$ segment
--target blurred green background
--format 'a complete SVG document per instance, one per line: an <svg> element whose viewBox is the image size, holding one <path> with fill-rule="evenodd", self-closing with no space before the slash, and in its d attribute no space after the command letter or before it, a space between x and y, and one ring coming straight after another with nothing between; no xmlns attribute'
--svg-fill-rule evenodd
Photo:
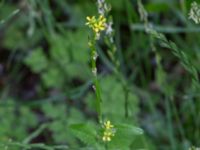
<svg viewBox="0 0 200 150"><path fill-rule="evenodd" d="M92 16L97 14L96 0L1 0L0 5L0 145L1 149L21 150L20 145L15 145L6 147L5 143L13 142L32 143L44 143L48 145L67 145L69 149L77 150L85 147L82 141L76 138L69 128L69 124L90 122L94 127L98 124L94 101L95 97L92 87L92 74L90 68L90 51L88 45L89 28L85 26L86 16ZM137 0L106 0L112 7L110 14L113 18L115 33L115 41L117 48L117 58L120 63L120 71L131 86L128 98L129 103L128 107L129 117L124 118L124 95L123 86L112 71L113 65L107 56L107 50L103 41L99 41L98 49L99 57L97 63L103 102L103 115L110 119L113 123L126 122L136 125L144 130L144 134L132 137L133 141L128 145L130 150L140 149L155 150L187 150L191 145L200 146L200 109L199 88L194 88L193 79L190 73L185 68L183 59L174 54L172 50L163 47L158 40L145 32L145 25L140 19L138 9ZM188 60L195 68L197 73L199 72L200 56L200 27L187 18L192 0L142 0L143 4L148 13L149 22L155 30L164 34L170 40L174 42ZM29 135L36 131L36 135L28 139ZM155 60L158 56L160 60L160 64ZM119 150L125 150L125 148L119 148Z"/></svg>

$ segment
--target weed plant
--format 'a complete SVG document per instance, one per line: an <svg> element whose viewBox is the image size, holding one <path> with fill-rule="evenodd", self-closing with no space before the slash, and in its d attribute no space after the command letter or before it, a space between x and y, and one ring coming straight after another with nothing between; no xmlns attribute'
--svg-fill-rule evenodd
<svg viewBox="0 0 200 150"><path fill-rule="evenodd" d="M17 1L9 0L0 0L0 37L1 41L0 52L0 150L103 150L198 150L200 146L200 121L199 117L200 112L199 91L200 38L198 33L200 32L200 1L184 0L177 1L133 0L128 1L122 0L79 0L75 1L69 0L21 0Z"/></svg>

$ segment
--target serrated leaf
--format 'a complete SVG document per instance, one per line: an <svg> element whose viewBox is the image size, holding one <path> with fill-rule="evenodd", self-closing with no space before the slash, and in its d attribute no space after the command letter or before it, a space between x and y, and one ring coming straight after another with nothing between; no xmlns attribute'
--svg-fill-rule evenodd
<svg viewBox="0 0 200 150"><path fill-rule="evenodd" d="M46 73L45 71L42 75L43 84L44 82L45 86L49 88L50 87L62 87L64 80L63 74L61 70L60 72L60 69L53 66L50 68L49 67L47 71L46 69Z"/></svg>
<svg viewBox="0 0 200 150"><path fill-rule="evenodd" d="M31 69L32 70L36 73L40 73L42 71L47 68L48 64L48 61L42 49L40 48L38 48L34 50L25 58L25 64L29 66Z"/></svg>

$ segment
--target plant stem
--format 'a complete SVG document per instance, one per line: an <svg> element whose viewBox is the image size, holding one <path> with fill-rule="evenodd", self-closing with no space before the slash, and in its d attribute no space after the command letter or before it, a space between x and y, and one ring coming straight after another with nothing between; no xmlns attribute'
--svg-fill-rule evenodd
<svg viewBox="0 0 200 150"><path fill-rule="evenodd" d="M91 39L89 40L89 44L91 51L91 65L93 76L93 81L94 85L93 87L95 91L96 97L96 107L98 115L98 119L101 124L102 122L102 117L101 102L102 104L101 94L99 82L97 74L96 60L97 58L98 57L96 48L95 44L96 42L94 37L93 39Z"/></svg>
<svg viewBox="0 0 200 150"><path fill-rule="evenodd" d="M105 150L108 150L108 145L109 144L105 143Z"/></svg>

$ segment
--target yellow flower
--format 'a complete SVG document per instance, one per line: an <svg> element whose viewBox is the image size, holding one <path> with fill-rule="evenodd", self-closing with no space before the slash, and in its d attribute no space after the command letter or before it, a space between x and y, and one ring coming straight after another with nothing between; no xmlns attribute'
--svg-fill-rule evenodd
<svg viewBox="0 0 200 150"><path fill-rule="evenodd" d="M114 124L113 126L109 120L105 121L107 122L104 122L103 126L104 130L102 139L104 142L108 142L111 141L111 140L115 133Z"/></svg>
<svg viewBox="0 0 200 150"><path fill-rule="evenodd" d="M103 135L103 136L102 140L106 142L107 142L111 141L111 137L114 136L114 133L110 131L105 131Z"/></svg>
<svg viewBox="0 0 200 150"><path fill-rule="evenodd" d="M96 20L95 16L89 17L90 16L86 17L87 20L86 25L88 25L90 27L94 26L93 25L96 21Z"/></svg>
<svg viewBox="0 0 200 150"><path fill-rule="evenodd" d="M104 123L104 127L107 129L112 129L114 127L109 120L105 122Z"/></svg>
<svg viewBox="0 0 200 150"><path fill-rule="evenodd" d="M95 16L90 17L86 17L87 20L86 25L90 27L94 32L96 36L99 36L100 32L105 30L106 26L106 18L104 16L100 15L97 19Z"/></svg>

